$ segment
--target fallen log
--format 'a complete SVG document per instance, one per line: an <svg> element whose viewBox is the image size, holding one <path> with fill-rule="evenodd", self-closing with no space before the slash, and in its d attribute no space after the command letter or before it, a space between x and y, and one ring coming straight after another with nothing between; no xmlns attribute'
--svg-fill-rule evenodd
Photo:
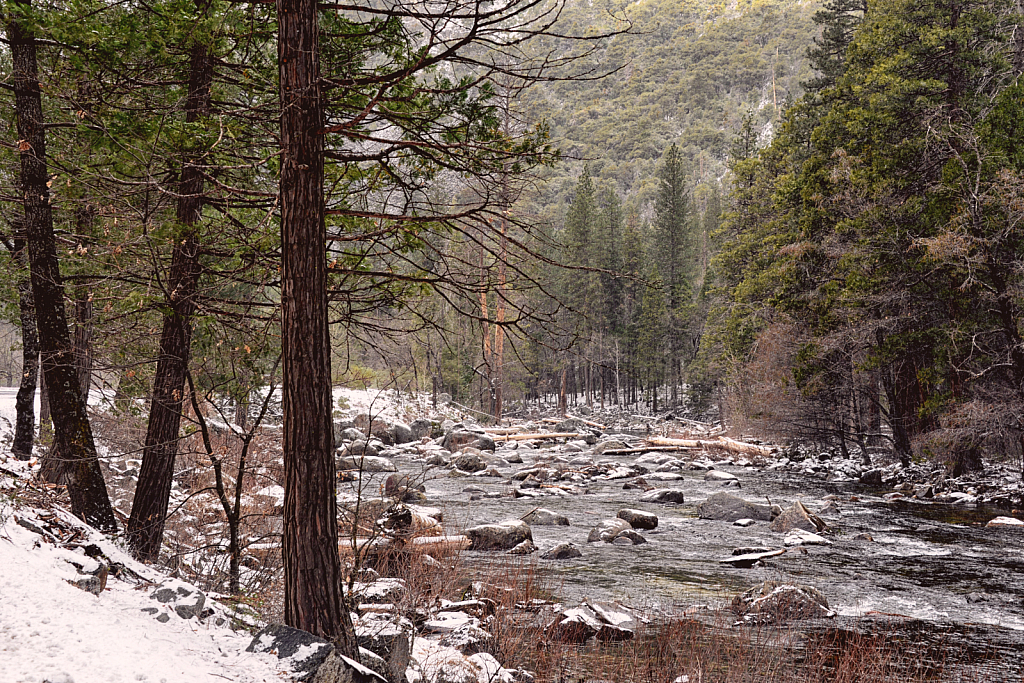
<svg viewBox="0 0 1024 683"><path fill-rule="evenodd" d="M651 452L678 452L690 449L679 446L646 446L644 447L634 447L622 449L611 449L603 451L602 455L624 455Z"/></svg>
<svg viewBox="0 0 1024 683"><path fill-rule="evenodd" d="M523 428L521 427L508 427L504 428L485 428L484 432L492 436L497 435L503 435L514 434L522 432Z"/></svg>

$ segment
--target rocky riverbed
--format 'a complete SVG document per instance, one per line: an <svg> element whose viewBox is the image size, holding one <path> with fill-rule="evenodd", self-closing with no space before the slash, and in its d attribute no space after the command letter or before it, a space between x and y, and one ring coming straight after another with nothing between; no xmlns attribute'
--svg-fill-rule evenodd
<svg viewBox="0 0 1024 683"><path fill-rule="evenodd" d="M905 469L876 454L877 467L799 448L780 449L762 444L753 456L711 447L673 451L645 448L645 439L633 433L611 433L581 422L523 425L521 433L576 431L579 436L502 441L510 431L488 434L482 426L468 422L429 425L429 432L398 445L369 442L378 459L361 473L363 483L391 481L391 493L405 485L409 501L442 509L445 528L454 531L515 520L528 520L532 545L515 542L513 553L526 555L544 573L555 593L568 604L617 600L655 612L671 613L727 604L737 595L766 579L817 588L827 599L829 609L841 620L894 619L919 631L962 634L970 642L956 646L980 651L989 643L1004 655L1024 642L1024 533L1020 477L1009 465L991 465L982 473L954 480L938 469L919 464ZM701 509L708 500L725 494L738 497L766 513L762 519L711 519ZM622 510L640 510L656 517L656 526L602 535L600 526L612 526ZM794 507L806 510L816 526L798 532L773 530L773 517ZM341 430L341 458L369 452L361 435ZM469 549L470 565L508 561L504 551ZM551 550L569 545L578 550L549 559ZM1020 656L1013 655L1008 672L1021 670Z"/></svg>

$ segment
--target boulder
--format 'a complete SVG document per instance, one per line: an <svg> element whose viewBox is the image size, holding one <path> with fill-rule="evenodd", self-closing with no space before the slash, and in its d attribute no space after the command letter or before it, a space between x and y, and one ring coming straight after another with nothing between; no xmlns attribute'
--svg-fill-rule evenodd
<svg viewBox="0 0 1024 683"><path fill-rule="evenodd" d="M389 459L381 456L361 455L347 455L337 459L336 465L339 470L347 470L360 471L366 473L373 473L396 472L398 467Z"/></svg>
<svg viewBox="0 0 1024 683"><path fill-rule="evenodd" d="M594 611L587 607L582 606L566 610L558 615L545 630L545 634L550 641L565 643L582 644L592 637L596 636L603 624Z"/></svg>
<svg viewBox="0 0 1024 683"><path fill-rule="evenodd" d="M434 436L434 423L425 418L416 418L409 426L412 433L415 439L420 439Z"/></svg>
<svg viewBox="0 0 1024 683"><path fill-rule="evenodd" d="M486 470L488 464L478 452L463 452L453 457L451 461L451 465L460 470L466 472L476 472Z"/></svg>
<svg viewBox="0 0 1024 683"><path fill-rule="evenodd" d="M404 502L416 502L425 500L425 487L421 484L415 484L409 476L405 474L390 474L386 479L384 485L384 491L386 496L391 498L400 500Z"/></svg>
<svg viewBox="0 0 1024 683"><path fill-rule="evenodd" d="M392 439L395 444L403 444L412 442L417 440L410 426L402 422L395 422L391 428Z"/></svg>
<svg viewBox="0 0 1024 683"><path fill-rule="evenodd" d="M863 472L860 477L860 482L865 485L878 487L883 485L883 470L876 468L874 469L870 469Z"/></svg>
<svg viewBox="0 0 1024 683"><path fill-rule="evenodd" d="M589 426L584 422L577 418L569 418L556 424L551 428L553 432L562 433L570 432L583 433L589 433Z"/></svg>
<svg viewBox="0 0 1024 683"><path fill-rule="evenodd" d="M655 514L640 510L627 508L618 511L617 517L627 522L634 529L654 530L658 525L658 518Z"/></svg>
<svg viewBox="0 0 1024 683"><path fill-rule="evenodd" d="M361 440L365 441L367 435L356 428L351 426L335 430L335 445L339 445L344 441L354 441Z"/></svg>
<svg viewBox="0 0 1024 683"><path fill-rule="evenodd" d="M625 443L619 440L611 439L598 443L593 452L598 455L602 454L609 450L617 450L626 449L627 447Z"/></svg>
<svg viewBox="0 0 1024 683"><path fill-rule="evenodd" d="M792 530L784 539L784 545L788 547L807 545L828 545L832 544L828 540L814 533L797 528Z"/></svg>
<svg viewBox="0 0 1024 683"><path fill-rule="evenodd" d="M612 540L612 543L619 545L639 545L647 543L647 540L640 534L631 528L618 533Z"/></svg>
<svg viewBox="0 0 1024 683"><path fill-rule="evenodd" d="M771 530L778 533L788 533L796 529L800 529L813 533L817 533L827 529L827 525L817 516L809 512L801 502L797 501L789 508L783 511L770 525Z"/></svg>
<svg viewBox="0 0 1024 683"><path fill-rule="evenodd" d="M716 493L711 496L698 507L698 518L732 522L742 519L751 519L765 521L771 521L771 510L767 505L751 503L735 495L727 493Z"/></svg>
<svg viewBox="0 0 1024 683"><path fill-rule="evenodd" d="M601 541L608 542L612 542L621 532L633 529L628 522L622 519L616 518L610 518L601 521L591 530L586 541L589 543Z"/></svg>
<svg viewBox="0 0 1024 683"><path fill-rule="evenodd" d="M487 651L491 644L493 637L490 633L471 623L466 623L443 635L439 642L442 646L451 647L458 650L465 656Z"/></svg>
<svg viewBox="0 0 1024 683"><path fill-rule="evenodd" d="M495 445L494 439L485 433L471 431L464 429L454 429L446 434L442 443L443 448L453 452L457 451L467 446L473 447L482 450L495 451Z"/></svg>
<svg viewBox="0 0 1024 683"><path fill-rule="evenodd" d="M758 585L733 599L731 606L734 612L746 618L763 622L786 621L796 619L831 617L836 615L829 608L827 599L821 591L811 586L792 584L769 580Z"/></svg>
<svg viewBox="0 0 1024 683"><path fill-rule="evenodd" d="M544 508L538 508L525 515L522 519L527 523L532 525L551 526L570 526L570 521L566 516Z"/></svg>
<svg viewBox="0 0 1024 683"><path fill-rule="evenodd" d="M510 550L526 540L533 541L532 532L528 524L521 520L511 520L495 524L487 524L465 529L464 534L471 540L470 550Z"/></svg>
<svg viewBox="0 0 1024 683"><path fill-rule="evenodd" d="M713 469L706 472L704 479L705 482L715 482L724 484L726 483L739 481L738 477L726 471Z"/></svg>
<svg viewBox="0 0 1024 683"><path fill-rule="evenodd" d="M507 552L511 555L527 555L537 551L538 549L534 544L532 540L528 539L518 544Z"/></svg>
<svg viewBox="0 0 1024 683"><path fill-rule="evenodd" d="M368 414L365 413L357 415L353 422L355 428L360 430L363 435L369 434L379 439L386 445L394 445L393 434L390 427L387 422L379 418L375 418L371 420Z"/></svg>
<svg viewBox="0 0 1024 683"><path fill-rule="evenodd" d="M986 527L1024 527L1024 522L1015 518L1002 516L991 519L986 525Z"/></svg>
<svg viewBox="0 0 1024 683"><path fill-rule="evenodd" d="M582 552L572 543L562 543L541 554L539 558L547 560L560 560L571 559L582 556Z"/></svg>
<svg viewBox="0 0 1024 683"><path fill-rule="evenodd" d="M249 652L274 654L281 660L283 665L297 681L315 680L313 677L329 655L334 652L334 646L328 641L307 632L281 624L270 624L256 634L246 649ZM340 681L345 679L334 679Z"/></svg>
<svg viewBox="0 0 1024 683"><path fill-rule="evenodd" d="M370 668L359 663L334 651L332 645L332 650L312 676L307 678L296 678L296 680L308 680L312 683L388 683L384 677Z"/></svg>
<svg viewBox="0 0 1024 683"><path fill-rule="evenodd" d="M648 491L640 496L640 501L667 504L682 504L684 501L684 493L681 489L667 488L659 488Z"/></svg>
<svg viewBox="0 0 1024 683"><path fill-rule="evenodd" d="M382 672L390 683L403 683L405 672L409 664L415 627L408 619L376 613L368 613L359 618L354 624L355 633L358 646L370 651L383 659L386 670Z"/></svg>

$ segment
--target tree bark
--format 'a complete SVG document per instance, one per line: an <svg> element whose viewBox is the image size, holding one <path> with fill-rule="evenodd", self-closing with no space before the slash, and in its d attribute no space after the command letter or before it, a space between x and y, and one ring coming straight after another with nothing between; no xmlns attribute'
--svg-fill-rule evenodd
<svg viewBox="0 0 1024 683"><path fill-rule="evenodd" d="M39 356L40 352L35 310L32 294L30 277L19 278L17 286L19 297L19 308L22 338L22 375L16 399L16 424L12 452L18 459L27 460L31 458L34 443L35 415L34 406L39 374ZM12 258L20 269L28 266L27 244L23 232L24 226L19 222L16 226Z"/></svg>
<svg viewBox="0 0 1024 683"><path fill-rule="evenodd" d="M67 462L66 472L73 513L96 528L107 531L116 530L116 522L98 460L90 424L82 397L64 306L64 290L58 263L49 191L45 144L45 132L37 64L35 36L14 17L8 25L8 37L11 51L26 233L41 352L41 363L54 419L54 446ZM29 2L17 2L26 10Z"/></svg>
<svg viewBox="0 0 1024 683"><path fill-rule="evenodd" d="M191 341L191 320L196 308L195 300L200 273L198 225L203 205L204 178L198 165L201 151L192 150L184 155L179 183L179 196L176 216L180 229L174 240L167 286L167 299L156 371L154 378L143 460L127 529L127 540L136 558L145 561L155 561L158 557L165 525L177 451ZM213 62L210 46L198 43L191 49L189 90L186 108L186 122L194 123L210 112Z"/></svg>
<svg viewBox="0 0 1024 683"><path fill-rule="evenodd" d="M343 595L334 486L333 440L326 279L326 237L325 233L323 103L320 86L317 3L313 0L277 0L281 120L281 173L280 186L282 273L283 443L285 478L285 499L283 515L283 556L285 580L285 623L336 642L339 653L359 661L354 632Z"/></svg>

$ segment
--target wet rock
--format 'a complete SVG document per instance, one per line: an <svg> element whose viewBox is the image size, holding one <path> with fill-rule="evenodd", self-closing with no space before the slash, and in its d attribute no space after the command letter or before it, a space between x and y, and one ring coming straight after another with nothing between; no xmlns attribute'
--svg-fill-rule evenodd
<svg viewBox="0 0 1024 683"><path fill-rule="evenodd" d="M874 469L870 469L863 472L860 478L860 482L865 485L879 487L883 485L883 470L876 468Z"/></svg>
<svg viewBox="0 0 1024 683"><path fill-rule="evenodd" d="M625 508L618 511L617 517L628 522L633 529L638 529L651 530L657 528L659 519L655 514L641 510Z"/></svg>
<svg viewBox="0 0 1024 683"><path fill-rule="evenodd" d="M707 472L704 477L704 482L717 482L723 484L731 483L734 482L739 483L738 477L728 472L713 469Z"/></svg>
<svg viewBox="0 0 1024 683"><path fill-rule="evenodd" d="M307 632L281 624L270 624L257 633L246 649L249 652L274 654L282 661L282 665L290 672L297 681L311 680L328 656L334 652L334 646L328 641Z"/></svg>
<svg viewBox="0 0 1024 683"><path fill-rule="evenodd" d="M639 497L642 502L650 502L666 504L682 504L684 501L684 493L681 489L665 488L650 490Z"/></svg>
<svg viewBox="0 0 1024 683"><path fill-rule="evenodd" d="M644 479L638 477L637 479L627 482L623 485L623 490L639 490L647 492L649 491L653 491L655 487L650 484Z"/></svg>
<svg viewBox="0 0 1024 683"><path fill-rule="evenodd" d="M739 554L720 560L721 563L730 565L739 568L748 568L752 567L761 561L768 558L780 556L786 552L783 548L778 550L764 550L757 552Z"/></svg>
<svg viewBox="0 0 1024 683"><path fill-rule="evenodd" d="M537 551L538 549L530 538L516 545L507 552L511 555L527 555Z"/></svg>
<svg viewBox="0 0 1024 683"><path fill-rule="evenodd" d="M1000 516L989 521L986 525L986 527L1024 527L1024 521L1022 521L1012 517Z"/></svg>
<svg viewBox="0 0 1024 683"><path fill-rule="evenodd" d="M486 470L487 466L486 462L478 452L464 452L454 456L451 461L451 465L460 470L466 472L476 472Z"/></svg>
<svg viewBox="0 0 1024 683"><path fill-rule="evenodd" d="M789 532L784 539L784 545L788 547L808 545L830 545L831 542L816 534L802 529L796 528Z"/></svg>
<svg viewBox="0 0 1024 683"><path fill-rule="evenodd" d="M554 526L570 526L570 521L565 515L543 508L537 508L523 517L523 521L531 525Z"/></svg>
<svg viewBox="0 0 1024 683"><path fill-rule="evenodd" d="M779 533L787 533L797 529L815 533L826 530L828 526L819 517L809 512L801 502L797 501L789 508L783 511L770 525L771 531Z"/></svg>
<svg viewBox="0 0 1024 683"><path fill-rule="evenodd" d="M749 527L755 524L755 520L748 518L742 518L744 519L739 519L733 522L733 525L744 528Z"/></svg>
<svg viewBox="0 0 1024 683"><path fill-rule="evenodd" d="M698 507L698 518L732 522L745 518L761 521L770 521L772 517L771 509L767 505L751 503L735 495L727 493L716 493L711 496Z"/></svg>
<svg viewBox="0 0 1024 683"><path fill-rule="evenodd" d="M629 529L619 533L612 539L612 543L619 545L639 545L647 543L647 539L633 529Z"/></svg>
<svg viewBox="0 0 1024 683"><path fill-rule="evenodd" d="M464 533L471 541L470 550L510 550L526 540L533 541L532 532L528 524L520 520L511 520L496 524L486 524L466 529Z"/></svg>
<svg viewBox="0 0 1024 683"><path fill-rule="evenodd" d="M873 538L870 533L863 532L865 533L860 533L856 534L853 538L855 540L860 540L864 541L873 542Z"/></svg>
<svg viewBox="0 0 1024 683"><path fill-rule="evenodd" d="M777 581L766 581L735 597L731 605L734 612L748 620L763 622L785 621L799 619L830 617L836 615L829 608L827 599L821 591L811 586L784 583Z"/></svg>
<svg viewBox="0 0 1024 683"><path fill-rule="evenodd" d="M833 500L829 500L819 511L818 516L837 516L841 514L838 504Z"/></svg>
<svg viewBox="0 0 1024 683"><path fill-rule="evenodd" d="M591 530L586 541L589 543L602 541L607 542L612 542L621 532L633 529L626 520L617 518L612 519L610 518L601 521Z"/></svg>
<svg viewBox="0 0 1024 683"><path fill-rule="evenodd" d="M389 459L384 457L367 455L349 455L337 459L336 465L339 470L343 470L360 471L366 473L374 473L397 472L397 466Z"/></svg>
<svg viewBox="0 0 1024 683"><path fill-rule="evenodd" d="M924 485L916 486L914 489L914 497L921 499L929 499L934 497L934 490L932 486L926 484Z"/></svg>
<svg viewBox="0 0 1024 683"><path fill-rule="evenodd" d="M566 610L557 616L555 620L544 630L548 639L556 642L582 644L591 638L597 635L604 623L593 610L582 606Z"/></svg>
<svg viewBox="0 0 1024 683"><path fill-rule="evenodd" d="M582 556L582 552L572 543L562 543L541 554L539 558L549 560L561 560L570 559Z"/></svg>

